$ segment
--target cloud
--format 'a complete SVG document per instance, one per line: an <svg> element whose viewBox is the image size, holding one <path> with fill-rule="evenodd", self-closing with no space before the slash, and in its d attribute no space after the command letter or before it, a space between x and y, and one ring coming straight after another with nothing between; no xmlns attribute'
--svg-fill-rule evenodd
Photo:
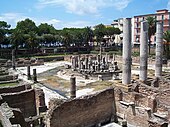
<svg viewBox="0 0 170 127"><path fill-rule="evenodd" d="M40 19L38 18L25 16L24 14L20 13L3 13L5 14L0 14L0 21L5 21L9 24L10 24L12 28L15 28L17 24L18 21L21 21L26 19L27 18L28 18L34 21L37 26L41 24L42 23L49 23L47 24L52 25L57 29L61 29L66 27L71 28L69 27L80 28L88 26L92 26L95 25L95 24L88 21L78 21L80 20L70 22L68 21L62 21L58 19L47 19L43 18L45 19Z"/></svg>
<svg viewBox="0 0 170 127"><path fill-rule="evenodd" d="M115 1L113 5L116 9L121 11L122 10L128 6L128 4L133 0L113 0Z"/></svg>
<svg viewBox="0 0 170 127"><path fill-rule="evenodd" d="M167 9L170 9L170 0L169 0L167 5Z"/></svg>
<svg viewBox="0 0 170 127"><path fill-rule="evenodd" d="M26 19L27 18L31 19L32 20L37 24L35 25L39 25L41 23L46 23L50 24L55 25L60 23L60 20L56 19L40 19L33 17L25 16L24 14L20 13L3 13L5 14L1 14L0 17L0 21L5 21L9 24L10 24L12 28L16 27L17 23L18 22Z"/></svg>
<svg viewBox="0 0 170 127"><path fill-rule="evenodd" d="M63 25L63 27L72 28L82 28L88 26L92 26L96 25L92 23L87 21L83 21L79 20L81 21L77 20L79 21L69 22L65 22L61 25Z"/></svg>
<svg viewBox="0 0 170 127"><path fill-rule="evenodd" d="M23 19L29 18L23 15L21 14L23 13L5 13L0 15L0 19L1 21L5 21L9 24L13 26L11 27L14 27L18 21L25 20Z"/></svg>
<svg viewBox="0 0 170 127"><path fill-rule="evenodd" d="M87 14L94 14L98 13L101 8L114 7L115 9L120 11L127 7L128 5L132 0L38 0L38 3L36 7L40 9L41 8L43 8L49 6L63 6L67 11L67 12L76 14L80 15Z"/></svg>

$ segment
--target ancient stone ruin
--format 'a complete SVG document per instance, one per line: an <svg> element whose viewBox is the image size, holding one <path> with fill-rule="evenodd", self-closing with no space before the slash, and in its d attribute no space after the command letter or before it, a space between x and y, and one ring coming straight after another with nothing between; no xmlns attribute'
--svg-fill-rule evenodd
<svg viewBox="0 0 170 127"><path fill-rule="evenodd" d="M101 126L111 122L117 122L116 108L115 104L114 95L114 90L115 89L111 88L109 89L108 89L98 93L92 95L84 96L70 100L66 100L62 101L58 100L52 100L50 103L50 108L47 113L46 118L46 123L47 127L86 127Z"/></svg>
<svg viewBox="0 0 170 127"><path fill-rule="evenodd" d="M148 25L146 21L141 22L140 55L140 71L139 75L133 75L131 67L133 61L131 57L131 20L128 18L124 19L123 32L123 49L122 68L122 76L121 80L114 80L113 83L114 88L106 89L93 94L76 98L76 77L72 75L70 79L70 98L64 99L50 99L48 110L45 104L44 93L42 89L38 88L32 88L31 84L25 83L18 84L17 86L5 87L0 88L0 114L1 124L5 127L11 127L14 125L19 125L22 127L30 127L43 126L50 127L100 127L113 122L118 126L117 123L124 127L127 127L129 124L137 127L167 127L170 122L170 74L166 73L162 71L162 33L162 24L157 22L156 39L156 58L154 62L155 66L154 74L149 73L148 66L148 56L147 49L148 31L147 29ZM71 68L72 70L82 74L87 78L90 76L97 77L101 80L120 78L118 75L121 71L118 67L117 63L114 58L111 60L109 54L103 55L101 53L95 56L94 55L72 56L71 60L72 64ZM10 73L6 68L0 68L0 81L4 83L5 82L13 81L17 80L17 76ZM30 70L30 65L27 65L27 78L31 79ZM33 81L37 84L36 70L34 70ZM13 70L16 63L13 62ZM14 56L12 61L15 61Z"/></svg>
<svg viewBox="0 0 170 127"><path fill-rule="evenodd" d="M102 55L101 53L95 56L93 56L87 55L83 56L77 55L79 56L72 56L71 60L72 66L73 71L76 71L86 76L86 77L90 76L94 77L98 77L99 80L103 80L118 79L119 77L119 73L121 73L120 69L119 69L116 61L110 59L110 55L106 54L107 55Z"/></svg>

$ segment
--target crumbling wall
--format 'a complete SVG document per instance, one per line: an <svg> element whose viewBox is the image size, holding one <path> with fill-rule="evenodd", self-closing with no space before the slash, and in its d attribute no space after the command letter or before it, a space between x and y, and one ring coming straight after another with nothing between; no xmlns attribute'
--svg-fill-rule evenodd
<svg viewBox="0 0 170 127"><path fill-rule="evenodd" d="M80 126L87 127L97 125L97 123L101 123L105 122L110 121L112 117L116 115L116 113L114 101L114 89L108 89L97 94L85 96L81 98L77 98L72 100L68 100L64 102L59 105L53 106L49 110L47 114L46 123L47 121L47 127L82 127ZM54 100L53 101L55 104Z"/></svg>
<svg viewBox="0 0 170 127"><path fill-rule="evenodd" d="M143 127L148 127L148 121L150 117L149 115L150 115L145 108L141 107L137 107L134 105L130 103L122 102L118 102L116 103L117 107L118 116L122 119L124 119L128 121L128 123L129 123L136 126Z"/></svg>
<svg viewBox="0 0 170 127"><path fill-rule="evenodd" d="M3 100L7 102L10 107L15 108L19 108L22 112L25 118L27 118L31 116L35 116L36 114L36 106L35 97L35 93L34 89L29 89L31 90L26 90L21 92L13 93L2 94L1 97L2 95Z"/></svg>
<svg viewBox="0 0 170 127"><path fill-rule="evenodd" d="M170 117L169 113L170 109L169 110L170 98L170 90L162 87L157 88L145 85L141 83L140 82L139 91L137 92L134 91L128 92L118 87L115 88L115 96L116 104L118 115L119 116L123 119L127 120L129 123L134 125L143 127L144 126L148 127L157 126L166 126L166 122L169 121L170 121ZM152 124L147 121L151 120L152 119L159 120ZM162 122L162 123L159 121L160 119Z"/></svg>

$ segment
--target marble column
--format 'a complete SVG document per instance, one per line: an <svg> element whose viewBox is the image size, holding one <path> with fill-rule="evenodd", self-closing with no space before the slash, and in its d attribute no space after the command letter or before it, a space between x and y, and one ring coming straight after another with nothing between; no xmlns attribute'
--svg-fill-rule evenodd
<svg viewBox="0 0 170 127"><path fill-rule="evenodd" d="M33 69L33 80L35 84L37 81L37 76L36 69Z"/></svg>
<svg viewBox="0 0 170 127"><path fill-rule="evenodd" d="M88 69L88 64L89 60L88 62L88 56L86 56L85 59L85 69Z"/></svg>
<svg viewBox="0 0 170 127"><path fill-rule="evenodd" d="M155 69L155 76L157 77L161 77L162 75L162 63L163 49L163 24L159 22L158 22L156 26L156 54Z"/></svg>
<svg viewBox="0 0 170 127"><path fill-rule="evenodd" d="M71 76L70 81L71 86L70 93L70 98L75 98L76 96L76 78L73 76Z"/></svg>
<svg viewBox="0 0 170 127"><path fill-rule="evenodd" d="M78 68L81 69L81 58L82 57L78 56Z"/></svg>
<svg viewBox="0 0 170 127"><path fill-rule="evenodd" d="M146 82L147 78L147 72L148 56L148 23L146 21L142 21L144 22L141 22L141 26L140 41L140 73L139 78L142 82Z"/></svg>
<svg viewBox="0 0 170 127"><path fill-rule="evenodd" d="M131 55L131 20L130 18L127 18L123 19L123 68L122 79L122 83L126 85L131 83L131 66L132 62Z"/></svg>
<svg viewBox="0 0 170 127"><path fill-rule="evenodd" d="M13 49L12 52L12 67L14 71L16 68L16 66L15 61L16 63L15 54L15 49Z"/></svg>
<svg viewBox="0 0 170 127"><path fill-rule="evenodd" d="M105 56L106 64L107 66L108 63L108 56L107 52Z"/></svg>
<svg viewBox="0 0 170 127"><path fill-rule="evenodd" d="M30 69L30 65L28 65L27 68L27 79L30 80L31 78Z"/></svg>
<svg viewBox="0 0 170 127"><path fill-rule="evenodd" d="M75 56L73 57L72 58L72 67L75 71L76 67L76 60Z"/></svg>

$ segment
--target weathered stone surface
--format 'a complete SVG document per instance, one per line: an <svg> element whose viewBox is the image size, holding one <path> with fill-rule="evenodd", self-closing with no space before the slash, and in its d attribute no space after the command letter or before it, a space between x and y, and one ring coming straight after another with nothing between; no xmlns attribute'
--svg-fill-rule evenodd
<svg viewBox="0 0 170 127"><path fill-rule="evenodd" d="M26 90L21 92L13 93L1 94L2 97L5 102L7 102L10 107L15 108L19 108L22 112L25 118L32 116L35 116L37 114L36 111L35 93L34 89L29 89L31 90Z"/></svg>
<svg viewBox="0 0 170 127"><path fill-rule="evenodd" d="M1 87L0 90L0 94L11 93L23 91L27 89L26 86L28 85L20 85L16 86L6 87Z"/></svg>
<svg viewBox="0 0 170 127"><path fill-rule="evenodd" d="M156 32L156 54L155 69L155 76L157 77L161 77L162 75L162 64L163 50L163 24L161 22L157 22L157 23L156 27L157 25Z"/></svg>
<svg viewBox="0 0 170 127"><path fill-rule="evenodd" d="M147 67L148 59L147 61L148 57L148 23L146 21L142 21L144 22L141 22L141 27L140 42L140 77L139 77L141 81L145 82L147 79Z"/></svg>
<svg viewBox="0 0 170 127"><path fill-rule="evenodd" d="M114 102L115 102L114 97L114 89L108 89L106 90L101 92L93 95L86 96L79 98L77 98L72 100L68 100L60 104L61 105L51 106L54 108L50 108L50 109L47 114L47 120L46 118L47 127L87 127L96 125L103 122L110 121L113 116L116 116L116 112Z"/></svg>
<svg viewBox="0 0 170 127"><path fill-rule="evenodd" d="M122 69L123 67L122 72L123 70L122 77L122 83L126 85L131 83L131 66L132 62L131 57L131 19L129 18L127 18L123 20L123 65Z"/></svg>

